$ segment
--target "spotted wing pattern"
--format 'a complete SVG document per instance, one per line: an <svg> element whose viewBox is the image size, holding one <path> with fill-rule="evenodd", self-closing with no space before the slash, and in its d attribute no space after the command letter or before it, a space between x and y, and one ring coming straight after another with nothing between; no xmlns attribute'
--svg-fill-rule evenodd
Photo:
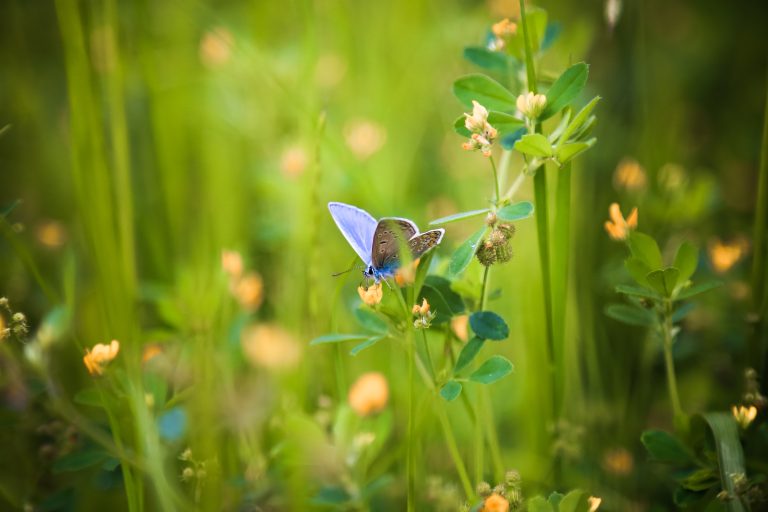
<svg viewBox="0 0 768 512"><path fill-rule="evenodd" d="M406 219L394 218L385 218L380 220L374 232L372 248L372 264L374 268L381 270L388 270L394 268L399 260L399 253L400 245L405 243L418 233L418 230L414 223Z"/></svg>
<svg viewBox="0 0 768 512"><path fill-rule="evenodd" d="M443 228L432 230L414 236L407 242L413 258L418 258L434 247L438 245L441 241L445 231L445 230Z"/></svg>

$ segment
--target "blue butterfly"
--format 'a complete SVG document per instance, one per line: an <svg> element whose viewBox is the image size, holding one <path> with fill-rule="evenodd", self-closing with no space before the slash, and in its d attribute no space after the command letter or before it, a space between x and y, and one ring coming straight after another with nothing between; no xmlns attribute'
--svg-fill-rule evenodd
<svg viewBox="0 0 768 512"><path fill-rule="evenodd" d="M445 232L442 228L420 233L415 223L407 218L387 217L377 221L367 212L359 208L339 202L329 202L328 208L336 224L350 245L367 266L362 272L365 277L372 278L377 282L393 275L400 265L399 251L401 243L408 244L412 258L418 258L440 243Z"/></svg>

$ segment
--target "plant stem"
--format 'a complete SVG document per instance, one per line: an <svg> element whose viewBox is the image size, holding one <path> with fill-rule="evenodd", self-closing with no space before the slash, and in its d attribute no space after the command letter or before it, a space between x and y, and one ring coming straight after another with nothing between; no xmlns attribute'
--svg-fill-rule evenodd
<svg viewBox="0 0 768 512"><path fill-rule="evenodd" d="M664 313L663 336L665 363L669 396L672 407L676 427L684 417L684 414L681 406L678 391L672 351L673 337L672 328L673 330L672 315L672 304L670 300L666 300L664 306Z"/></svg>
<svg viewBox="0 0 768 512"><path fill-rule="evenodd" d="M752 305L756 318L750 342L749 353L750 361L759 361L757 369L761 376L765 370L766 344L766 336L764 332L766 300L768 289L765 284L766 250L766 234L768 219L768 88L767 86L763 131L761 144L760 161L753 240L752 287Z"/></svg>
<svg viewBox="0 0 768 512"><path fill-rule="evenodd" d="M521 171L504 196L504 199L511 200L517 192L524 181L526 175L525 175L525 170Z"/></svg>
<svg viewBox="0 0 768 512"><path fill-rule="evenodd" d="M500 189L498 175L496 167L493 157L494 156L490 156L489 159L492 168L495 188L495 193L494 206L497 207L500 199Z"/></svg>
<svg viewBox="0 0 768 512"><path fill-rule="evenodd" d="M415 435L415 417L416 413L415 406L415 392L414 363L415 353L412 341L412 337L408 336L406 339L408 354L408 402L409 408L408 423L407 460L407 511L412 512L416 510L415 495L415 453L414 449Z"/></svg>
<svg viewBox="0 0 768 512"><path fill-rule="evenodd" d="M454 434L450 423L448 419L444 404L440 404L438 414L448 449L460 479L466 496L470 500L474 495L474 491L466 469L460 455Z"/></svg>

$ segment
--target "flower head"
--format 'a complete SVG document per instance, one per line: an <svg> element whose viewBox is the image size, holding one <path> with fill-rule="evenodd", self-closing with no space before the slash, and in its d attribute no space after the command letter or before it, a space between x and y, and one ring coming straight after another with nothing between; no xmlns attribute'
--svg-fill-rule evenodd
<svg viewBox="0 0 768 512"><path fill-rule="evenodd" d="M264 290L263 280L259 274L255 272L250 272L234 282L233 292L238 301L243 309L247 311L255 311L261 305L263 298L263 288Z"/></svg>
<svg viewBox="0 0 768 512"><path fill-rule="evenodd" d="M358 287L358 293L361 299L366 305L370 306L374 306L380 303L382 299L383 295L382 283L380 282L372 285L366 288L361 287L363 286Z"/></svg>
<svg viewBox="0 0 768 512"><path fill-rule="evenodd" d="M646 172L636 159L630 158L625 158L621 160L613 174L613 183L615 188L619 190L635 191L639 191L644 189L647 183Z"/></svg>
<svg viewBox="0 0 768 512"><path fill-rule="evenodd" d="M521 114L530 119L537 119L543 111L547 101L546 95L540 94L536 94L532 92L519 95L516 101L516 105Z"/></svg>
<svg viewBox="0 0 768 512"><path fill-rule="evenodd" d="M589 508L589 512L593 512L597 511L602 501L602 499L598 497L590 496L588 499Z"/></svg>
<svg viewBox="0 0 768 512"><path fill-rule="evenodd" d="M421 329L429 328L436 315L435 313L430 311L430 305L425 297L424 299L423 297L421 305L416 304L412 307L412 314L418 318L414 322L414 328Z"/></svg>
<svg viewBox="0 0 768 512"><path fill-rule="evenodd" d="M485 499L483 505L482 512L509 512L509 503L506 498L501 495L497 493L493 493Z"/></svg>
<svg viewBox="0 0 768 512"><path fill-rule="evenodd" d="M507 18L504 19L492 25L491 30L494 36L488 45L488 48L493 51L498 51L503 49L506 45L506 40L517 32L517 27L516 23L512 22Z"/></svg>
<svg viewBox="0 0 768 512"><path fill-rule="evenodd" d="M350 389L348 399L351 408L360 416L367 416L381 411L387 404L389 393L387 381L383 374L376 372L370 372L362 375L356 380Z"/></svg>
<svg viewBox="0 0 768 512"><path fill-rule="evenodd" d="M465 127L472 133L469 140L462 145L463 149L469 151L480 150L485 157L491 156L491 147L495 141L498 135L498 131L493 126L488 123L488 110L476 101L472 100L473 108L472 114L465 113Z"/></svg>
<svg viewBox="0 0 768 512"><path fill-rule="evenodd" d="M254 366L276 371L294 369L298 364L302 356L301 346L292 334L277 324L260 324L249 326L242 330L241 341L243 353L247 361Z"/></svg>
<svg viewBox="0 0 768 512"><path fill-rule="evenodd" d="M465 119L465 127L472 132L482 132L486 125L489 113L487 109L476 101L472 100L473 110L472 114L464 113Z"/></svg>
<svg viewBox="0 0 768 512"><path fill-rule="evenodd" d="M416 271L420 260L417 258L407 265L401 266L395 273L394 278L397 285L401 287L412 284L415 280L416 275Z"/></svg>
<svg viewBox="0 0 768 512"><path fill-rule="evenodd" d="M747 245L744 240L737 240L730 242L724 242L719 239L714 239L708 243L708 253L712 266L717 273L725 273L737 263L743 256Z"/></svg>
<svg viewBox="0 0 768 512"><path fill-rule="evenodd" d="M744 429L746 429L756 417L757 413L757 409L754 405L747 407L742 405L737 408L737 406L732 406L732 411L734 418L740 426Z"/></svg>
<svg viewBox="0 0 768 512"><path fill-rule="evenodd" d="M613 240L622 241L627 239L631 231L637 227L638 221L638 213L637 208L633 209L628 217L625 219L622 214L618 203L611 203L609 210L610 220L606 221L604 225L605 229Z"/></svg>
<svg viewBox="0 0 768 512"><path fill-rule="evenodd" d="M468 330L469 315L459 315L451 318L450 326L453 332L461 341L465 342L469 339Z"/></svg>
<svg viewBox="0 0 768 512"><path fill-rule="evenodd" d="M119 351L120 345L117 340L112 340L109 345L103 344L96 344L92 349L87 351L83 359L85 365L91 375L102 375L106 365L116 357Z"/></svg>

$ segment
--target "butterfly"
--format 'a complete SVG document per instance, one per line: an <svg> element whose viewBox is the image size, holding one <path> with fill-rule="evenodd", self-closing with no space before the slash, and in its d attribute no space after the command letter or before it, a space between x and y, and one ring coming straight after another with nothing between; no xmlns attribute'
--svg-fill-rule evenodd
<svg viewBox="0 0 768 512"><path fill-rule="evenodd" d="M420 233L415 223L407 219L395 217L385 217L378 221L367 212L359 208L339 202L328 202L328 208L336 224L350 245L366 265L363 273L364 277L372 278L377 282L393 275L400 265L399 251L401 244L408 244L412 258L418 258L440 243L445 232L442 228Z"/></svg>

